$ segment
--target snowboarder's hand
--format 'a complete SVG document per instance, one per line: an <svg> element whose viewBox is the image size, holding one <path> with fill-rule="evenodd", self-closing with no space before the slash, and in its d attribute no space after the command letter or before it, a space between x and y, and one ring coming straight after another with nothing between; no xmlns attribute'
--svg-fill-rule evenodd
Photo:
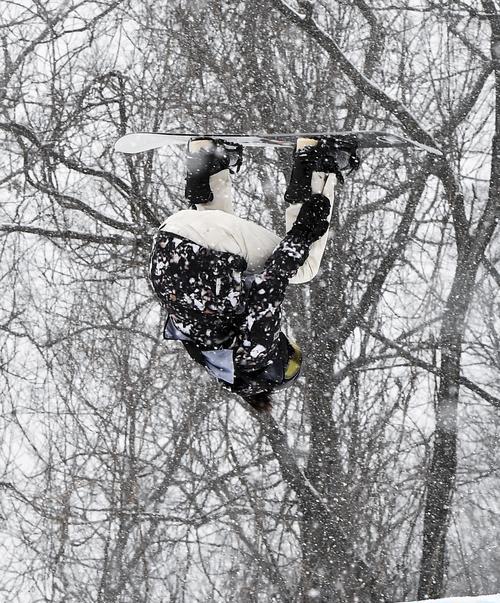
<svg viewBox="0 0 500 603"><path fill-rule="evenodd" d="M305 238L310 243L314 242L327 232L329 226L330 200L325 196L321 194L313 194L310 199L303 203L296 220L289 234L296 234Z"/></svg>

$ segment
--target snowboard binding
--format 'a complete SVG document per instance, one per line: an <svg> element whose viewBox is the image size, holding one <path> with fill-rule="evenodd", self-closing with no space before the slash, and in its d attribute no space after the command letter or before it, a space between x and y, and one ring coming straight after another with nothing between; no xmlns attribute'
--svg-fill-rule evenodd
<svg viewBox="0 0 500 603"><path fill-rule="evenodd" d="M334 137L324 138L311 138L312 141L318 141L315 145L310 145L294 150L294 163L290 180L285 195L285 200L290 203L300 203L308 200L312 197L311 180L313 172L334 173L339 183L344 185L344 176L342 172L347 172L348 175L359 168L360 163L356 143L347 143Z"/></svg>
<svg viewBox="0 0 500 603"><path fill-rule="evenodd" d="M347 144L334 138L319 139L319 144L315 147L318 151L319 157L317 165L313 171L323 171L329 173L335 173L342 185L344 181L343 175L340 172L349 170L348 175L359 168L360 164L360 160L357 151L357 145L353 144Z"/></svg>
<svg viewBox="0 0 500 603"><path fill-rule="evenodd" d="M193 153L193 147L195 147L197 143L204 142L209 144L201 146L201 150L221 161L225 165L222 169L228 168L232 174L238 173L242 165L243 151L243 146L236 142L231 142L217 138L212 138L199 137L195 138L192 138L189 143L189 150L188 159Z"/></svg>
<svg viewBox="0 0 500 603"><path fill-rule="evenodd" d="M233 174L239 172L242 162L243 148L241 144L217 139L200 137L191 139L189 143L188 152L186 160L187 173L186 178L185 196L194 208L199 203L209 203L214 199L209 183L209 177L227 169Z"/></svg>

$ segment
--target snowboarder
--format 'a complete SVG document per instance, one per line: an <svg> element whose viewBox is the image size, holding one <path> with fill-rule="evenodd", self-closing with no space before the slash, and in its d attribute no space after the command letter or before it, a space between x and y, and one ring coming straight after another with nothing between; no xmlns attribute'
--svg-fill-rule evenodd
<svg viewBox="0 0 500 603"><path fill-rule="evenodd" d="M281 309L288 283L307 283L317 274L326 244L333 207L335 181L343 181L341 172L358 164L355 148L339 146L335 139L297 139L291 176L285 195L289 205L286 211L286 235L283 239L256 223L237 217L233 212L230 174L238 171L242 161L242 146L219 139L203 138L191 140L188 147L185 195L191 208L179 211L164 221L154 239L150 265L150 277L155 291L168 311L164 332L164 338L181 341L190 356L226 386L260 411L271 410L271 393L293 383L299 375L302 361L301 348L281 331Z"/></svg>

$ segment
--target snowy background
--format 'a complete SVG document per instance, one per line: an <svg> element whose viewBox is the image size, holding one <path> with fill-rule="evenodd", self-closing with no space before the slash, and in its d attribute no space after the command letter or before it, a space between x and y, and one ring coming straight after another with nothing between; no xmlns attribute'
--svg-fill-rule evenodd
<svg viewBox="0 0 500 603"><path fill-rule="evenodd" d="M372 603L500 593L500 416L500 239L497 226L500 192L500 107L494 93L500 86L500 4L497 0L315 0L102 0L36 1L3 2L0 17L0 400L1 404L0 487L0 600L13 603L301 602ZM271 417L260 417L213 382L174 345L161 341L163 313L146 279L150 239L163 218L183 207L183 151L179 148L127 157L113 151L113 142L126 132L171 130L251 133L365 129L390 130L442 149L442 160L417 151L366 151L361 169L344 186L321 273L310 285L290 288L284 328L303 344L306 366L297 386L278 395ZM248 149L236 186L237 213L284 234L284 189L292 161L288 151Z"/></svg>

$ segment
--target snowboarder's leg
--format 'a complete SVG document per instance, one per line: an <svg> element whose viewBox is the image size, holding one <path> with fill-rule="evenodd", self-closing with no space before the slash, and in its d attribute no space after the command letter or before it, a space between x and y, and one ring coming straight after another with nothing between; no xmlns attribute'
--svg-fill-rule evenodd
<svg viewBox="0 0 500 603"><path fill-rule="evenodd" d="M163 222L160 229L182 236L207 248L231 253L242 257L247 261L248 271L257 273L262 270L266 261L281 240L278 235L258 224L234 215L232 205L232 192L230 176L231 170L237 170L241 159L241 146L219 140L202 139L190 141L187 160L186 196L193 208L189 210L182 210L172 215Z"/></svg>
<svg viewBox="0 0 500 603"><path fill-rule="evenodd" d="M300 268L297 273L290 281L293 284L298 284L308 282L316 276L319 270L328 239L328 231L321 238L311 244L307 260ZM334 174L327 174L324 183L316 187L313 177L312 189L313 193L321 193L327 197L330 201L330 210L328 220L330 222L334 205L334 191L336 182L336 178ZM302 204L294 204L287 209L286 216L286 228L288 232L295 222L298 213ZM320 174L315 172L315 176Z"/></svg>
<svg viewBox="0 0 500 603"><path fill-rule="evenodd" d="M241 163L242 150L241 146L219 140L208 139L190 140L186 164L187 170L185 194L192 207L201 210L220 210L233 214L232 201L232 188L230 174L232 169L238 170Z"/></svg>
<svg viewBox="0 0 500 603"><path fill-rule="evenodd" d="M286 231L289 232L296 220L304 201L308 199L314 194L323 194L330 200L330 209L328 220L330 221L333 209L336 178L334 173L317 172L312 170L311 166L306 163L296 159L293 167L291 179L284 198L291 203L286 211ZM328 239L328 231L323 236L311 245L308 257L304 263L299 269L294 277L290 279L290 283L296 284L308 282L314 278L318 272ZM314 139L303 139L298 139L296 150L304 153L318 145L319 141Z"/></svg>

